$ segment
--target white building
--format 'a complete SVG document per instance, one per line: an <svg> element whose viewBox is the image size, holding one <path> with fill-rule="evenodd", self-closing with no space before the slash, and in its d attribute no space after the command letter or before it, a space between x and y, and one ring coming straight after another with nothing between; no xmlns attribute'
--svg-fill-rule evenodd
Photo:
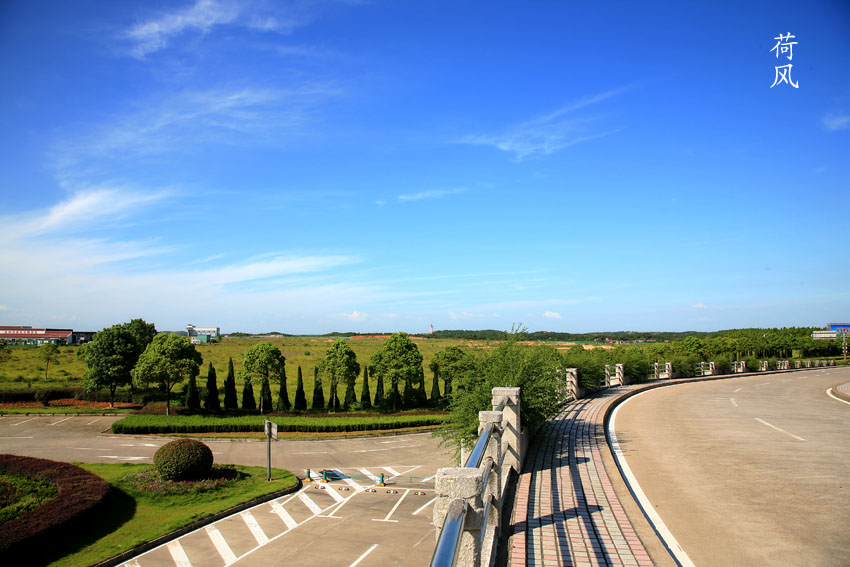
<svg viewBox="0 0 850 567"><path fill-rule="evenodd" d="M200 335L207 335L211 339L215 338L216 339L220 338L221 335L219 327L197 327L189 323L186 327L187 336L192 337L197 337Z"/></svg>

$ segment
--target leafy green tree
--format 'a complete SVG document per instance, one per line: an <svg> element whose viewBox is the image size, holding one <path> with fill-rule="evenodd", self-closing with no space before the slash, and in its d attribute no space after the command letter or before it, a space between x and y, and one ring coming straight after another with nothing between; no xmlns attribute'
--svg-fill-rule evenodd
<svg viewBox="0 0 850 567"><path fill-rule="evenodd" d="M320 372L328 381L331 389L328 410L339 411L339 401L337 397L337 387L339 383L343 383L350 387L353 395L353 386L361 367L356 360L356 355L346 340L336 340L327 351L320 364Z"/></svg>
<svg viewBox="0 0 850 567"><path fill-rule="evenodd" d="M368 365L363 364L363 381L360 400L361 408L368 409L372 407L371 396L369 386L369 374Z"/></svg>
<svg viewBox="0 0 850 567"><path fill-rule="evenodd" d="M475 360L468 352L457 346L448 346L437 351L431 359L430 369L441 377L444 382L444 395L447 399L451 397L453 388L453 382L462 378L475 371Z"/></svg>
<svg viewBox="0 0 850 567"><path fill-rule="evenodd" d="M44 343L39 349L39 358L45 362L45 381L48 377L48 370L51 363L58 361L59 350L56 344L52 343Z"/></svg>
<svg viewBox="0 0 850 567"><path fill-rule="evenodd" d="M374 368L371 371L372 375L376 377L376 392L374 400L374 407L382 407L384 400L384 386L383 377L379 375L375 375Z"/></svg>
<svg viewBox="0 0 850 567"><path fill-rule="evenodd" d="M156 336L143 352L131 373L135 386L146 387L153 382L158 383L167 394L167 415L170 415L170 403L171 391L175 385L181 383L187 378L197 374L203 358L188 338L170 334L161 334Z"/></svg>
<svg viewBox="0 0 850 567"><path fill-rule="evenodd" d="M280 382L279 396L276 409L280 412L285 412L290 410L291 406L288 396L287 385L286 381L285 366L282 370L282 374Z"/></svg>
<svg viewBox="0 0 850 567"><path fill-rule="evenodd" d="M95 334L92 341L81 346L77 353L77 357L85 362L87 369L84 374L84 386L87 391L93 391L107 389L110 395L110 407L114 407L114 398L117 388L130 383L132 379L131 373L138 359L137 344L131 332L124 325L114 325Z"/></svg>
<svg viewBox="0 0 850 567"><path fill-rule="evenodd" d="M208 371L206 385L206 392L204 402L204 407L209 411L218 411L221 409L217 384L217 377L215 368L210 361L208 368Z"/></svg>
<svg viewBox="0 0 850 567"><path fill-rule="evenodd" d="M250 381L245 381L244 383L242 395L242 409L249 411L255 411L257 408L256 400L255 399L252 385Z"/></svg>
<svg viewBox="0 0 850 567"><path fill-rule="evenodd" d="M141 355L157 334L156 328L153 323L148 323L140 317L122 325L132 334L138 352L136 358Z"/></svg>
<svg viewBox="0 0 850 567"><path fill-rule="evenodd" d="M270 379L280 383L285 376L284 369L285 358L277 347L267 342L253 345L246 351L243 360L242 377L246 382L261 383L260 409L260 414L272 411L270 388L268 384ZM267 400L263 394L268 387L269 395Z"/></svg>
<svg viewBox="0 0 850 567"><path fill-rule="evenodd" d="M388 378L392 388L388 404L395 412L401 402L399 391L399 383L403 381L405 385L412 384L418 380L423 359L416 345L410 338L407 333L399 332L386 339L378 351L373 355L371 362L375 369L375 373L382 378Z"/></svg>
<svg viewBox="0 0 850 567"><path fill-rule="evenodd" d="M306 397L303 384L302 370L299 364L297 372L297 387L295 395L294 404L294 409L300 411L307 410L307 404Z"/></svg>
<svg viewBox="0 0 850 567"><path fill-rule="evenodd" d="M325 409L324 406L325 402L322 383L319 377L319 368L314 366L314 376L313 395L311 409L315 411L321 411Z"/></svg>
<svg viewBox="0 0 850 567"><path fill-rule="evenodd" d="M186 393L185 406L191 410L200 410L200 397L195 375L194 373L189 376L188 387Z"/></svg>
<svg viewBox="0 0 850 567"><path fill-rule="evenodd" d="M264 407L266 412L270 411L273 406L271 390L269 380L262 380L261 384L260 403L260 410L262 414Z"/></svg>
<svg viewBox="0 0 850 567"><path fill-rule="evenodd" d="M231 358L230 356L228 364L228 371L224 383L224 409L228 411L234 410L238 408L238 403L235 378L232 356Z"/></svg>

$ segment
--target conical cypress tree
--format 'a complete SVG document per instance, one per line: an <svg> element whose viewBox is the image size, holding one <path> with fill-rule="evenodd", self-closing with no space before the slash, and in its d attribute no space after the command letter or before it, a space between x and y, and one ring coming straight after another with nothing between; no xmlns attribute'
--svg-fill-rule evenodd
<svg viewBox="0 0 850 567"><path fill-rule="evenodd" d="M307 404L306 397L303 385L302 370L300 366L298 366L297 379L297 387L295 395L294 404L294 409L300 411L307 410Z"/></svg>
<svg viewBox="0 0 850 567"><path fill-rule="evenodd" d="M332 384L330 396L328 402L327 410L333 412L337 412L341 409L339 399L337 395L337 389Z"/></svg>
<svg viewBox="0 0 850 567"><path fill-rule="evenodd" d="M281 412L285 412L290 410L291 406L288 396L287 386L286 381L287 381L286 376L285 369L283 369L283 373L281 379L279 394L279 397L277 405L277 411Z"/></svg>
<svg viewBox="0 0 850 567"><path fill-rule="evenodd" d="M270 386L268 379L263 379L261 387L260 402L260 414L271 412L273 407L272 402L272 396Z"/></svg>
<svg viewBox="0 0 850 567"><path fill-rule="evenodd" d="M252 386L250 381L246 380L243 388L242 397L242 409L245 410L255 411L257 408Z"/></svg>
<svg viewBox="0 0 850 567"><path fill-rule="evenodd" d="M204 401L204 407L209 411L219 411L220 407L219 392L218 393L216 371L211 362L210 361L208 368L208 373L206 385L206 393Z"/></svg>
<svg viewBox="0 0 850 567"><path fill-rule="evenodd" d="M369 387L369 382L368 365L364 364L363 379L360 402L363 409L368 409L372 407L370 390Z"/></svg>
<svg viewBox="0 0 850 567"><path fill-rule="evenodd" d="M395 412L402 407L402 397L399 391L399 387L398 380L394 380L396 381L392 381L392 389L390 393L389 405L394 413Z"/></svg>
<svg viewBox="0 0 850 567"><path fill-rule="evenodd" d="M318 375L318 366L314 370L314 384L312 404L311 408L315 411L320 411L325 409L324 406L325 403L322 384Z"/></svg>
<svg viewBox="0 0 850 567"><path fill-rule="evenodd" d="M413 384L413 381L408 377L405 378L405 382L403 396L403 407L407 409L416 407L416 388Z"/></svg>
<svg viewBox="0 0 850 567"><path fill-rule="evenodd" d="M356 403L356 395L355 390L354 381L350 381L347 383L343 405L343 409L346 411L350 410L352 404Z"/></svg>
<svg viewBox="0 0 850 567"><path fill-rule="evenodd" d="M190 376L186 396L185 405L188 409L195 410L199 410L201 405L199 392L197 386L195 373L193 372Z"/></svg>
<svg viewBox="0 0 850 567"><path fill-rule="evenodd" d="M415 392L416 403L416 407L424 407L427 405L428 399L425 389L425 378L424 369L420 366L418 370L419 379L418 380L418 386Z"/></svg>
<svg viewBox="0 0 850 567"><path fill-rule="evenodd" d="M235 379L232 357L230 357L228 365L228 370L226 378L224 382L224 409L228 411L238 409L238 403Z"/></svg>
<svg viewBox="0 0 850 567"><path fill-rule="evenodd" d="M430 400L432 405L436 405L440 403L440 399L439 378L439 366L433 364L432 368L433 374L433 380L430 395Z"/></svg>
<svg viewBox="0 0 850 567"><path fill-rule="evenodd" d="M379 407L383 404L384 400L384 391L383 376L379 374L377 377L376 386L376 392L374 400L374 406ZM373 376L374 374L374 368L373 370Z"/></svg>

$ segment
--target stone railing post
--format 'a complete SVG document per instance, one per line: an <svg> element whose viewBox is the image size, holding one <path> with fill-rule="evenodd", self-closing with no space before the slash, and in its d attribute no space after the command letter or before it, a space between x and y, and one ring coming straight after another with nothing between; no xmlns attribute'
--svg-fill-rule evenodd
<svg viewBox="0 0 850 567"><path fill-rule="evenodd" d="M665 364L665 368L666 378L668 379L672 379L673 377L673 370L672 363L668 362L666 363Z"/></svg>
<svg viewBox="0 0 850 567"><path fill-rule="evenodd" d="M619 386L624 385L625 383L624 365L620 363L615 365L615 374L618 387Z"/></svg>
<svg viewBox="0 0 850 567"><path fill-rule="evenodd" d="M480 565L481 547L481 530L483 526L483 508L482 504L483 484L480 468L453 467L438 469L435 479L435 489L437 500L434 505L433 514L433 522L436 528L436 538L439 539L446 517L449 505L454 499L459 498L464 500L468 506L464 529L459 540L457 554L457 565L464 567L476 567Z"/></svg>
<svg viewBox="0 0 850 567"><path fill-rule="evenodd" d="M577 368L566 368L565 373L567 385L567 391L574 401L580 398L579 383L578 384Z"/></svg>
<svg viewBox="0 0 850 567"><path fill-rule="evenodd" d="M716 363L712 361L713 362L709 362L709 375L715 375L716 373Z"/></svg>
<svg viewBox="0 0 850 567"><path fill-rule="evenodd" d="M498 387L492 389L492 406L494 410L505 400L505 404L502 414L502 454L504 455L503 466L513 468L518 474L521 472L524 454L522 445L521 432L520 387Z"/></svg>

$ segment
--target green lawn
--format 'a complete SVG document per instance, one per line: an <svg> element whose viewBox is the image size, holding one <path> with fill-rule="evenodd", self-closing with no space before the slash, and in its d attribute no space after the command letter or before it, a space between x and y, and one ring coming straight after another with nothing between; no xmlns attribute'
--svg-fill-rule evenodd
<svg viewBox="0 0 850 567"><path fill-rule="evenodd" d="M248 476L234 485L214 491L188 495L153 495L135 489L129 481L123 478L128 474L143 471L152 465L128 464L99 464L73 463L104 478L112 487L111 501L97 523L88 527L86 531L74 538L75 548L60 559L56 559L51 565L67 567L81 567L91 565L191 523L239 504L264 495L294 486L298 481L291 472L281 469L272 469L272 482L266 480L266 467L232 466Z"/></svg>

